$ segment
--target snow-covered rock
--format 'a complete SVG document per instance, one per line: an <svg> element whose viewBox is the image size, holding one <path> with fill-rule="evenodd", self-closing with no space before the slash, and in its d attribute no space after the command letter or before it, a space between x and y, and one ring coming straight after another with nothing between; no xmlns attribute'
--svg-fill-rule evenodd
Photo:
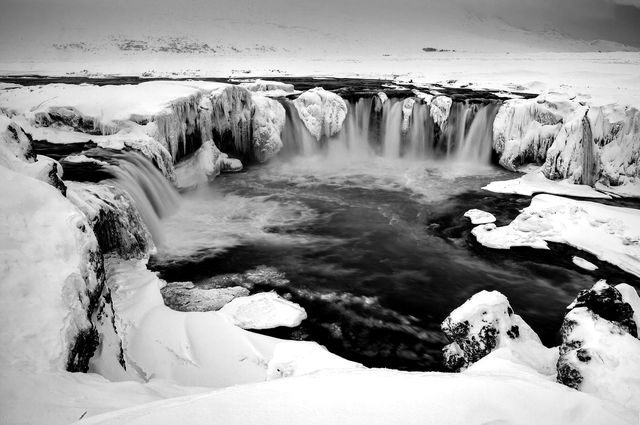
<svg viewBox="0 0 640 425"><path fill-rule="evenodd" d="M229 158L227 154L222 154L220 162L221 164L220 170L224 173L234 173L239 172L243 170L243 166L242 162L238 159L234 158Z"/></svg>
<svg viewBox="0 0 640 425"><path fill-rule="evenodd" d="M613 264L630 273L640 276L640 211L636 209L617 207L586 201L581 201L550 195L537 195L532 200L530 205L507 226L497 227L493 224L480 225L472 230L479 243L490 248L505 249L515 246L525 246L541 249L548 249L547 241L567 244L595 255L599 259Z"/></svg>
<svg viewBox="0 0 640 425"><path fill-rule="evenodd" d="M82 211L89 221L103 254L115 252L121 257L126 259L133 258L142 258L154 249L153 240L135 205L133 200L127 192L113 185L69 182L67 196L72 203Z"/></svg>
<svg viewBox="0 0 640 425"><path fill-rule="evenodd" d="M166 304L175 310L182 311L214 311L219 310L234 299L240 297L245 297L249 295L249 290L243 287L238 286L221 288L211 288L205 289L196 287L192 282L172 282L161 288L161 292Z"/></svg>
<svg viewBox="0 0 640 425"><path fill-rule="evenodd" d="M284 299L274 292L257 293L250 296L239 297L234 299L220 309L220 313L229 319L234 324L244 329L268 329L281 326L288 327L297 327L307 316L306 311L297 304Z"/></svg>
<svg viewBox="0 0 640 425"><path fill-rule="evenodd" d="M191 188L210 181L220 174L225 155L223 155L210 139L202 144L200 148L189 157L175 165L176 185L180 188Z"/></svg>
<svg viewBox="0 0 640 425"><path fill-rule="evenodd" d="M441 95L440 95L433 98L430 104L430 114L434 122L438 125L441 130L444 130L447 120L448 120L450 111L453 101L450 97Z"/></svg>
<svg viewBox="0 0 640 425"><path fill-rule="evenodd" d="M615 287L620 293L622 297L622 301L630 305L634 311L633 318L640 332L640 297L635 289L631 286L627 284L623 283L624 284L619 284Z"/></svg>
<svg viewBox="0 0 640 425"><path fill-rule="evenodd" d="M261 95L271 97L281 97L297 93L294 89L294 85L286 83L275 81L257 79L253 82L242 83L239 85L252 92L258 93Z"/></svg>
<svg viewBox="0 0 640 425"><path fill-rule="evenodd" d="M34 371L58 371L63 370L86 371L88 359L95 349L97 335L89 319L95 306L95 300L102 288L104 275L102 260L96 239L84 215L56 189L41 181L18 174L0 165L0 197L3 201L0 211L0 297L0 319L3 324L0 330L0 362L4 368Z"/></svg>
<svg viewBox="0 0 640 425"><path fill-rule="evenodd" d="M605 399L611 400L633 409L640 407L640 361L640 342L637 338L637 327L633 317L634 312L630 305L623 300L619 291L601 280L588 290L583 290L569 307L570 311L566 315L561 329L562 339L557 367L558 373L558 382Z"/></svg>
<svg viewBox="0 0 640 425"><path fill-rule="evenodd" d="M443 321L441 328L451 342L443 351L445 359L445 364L449 369L456 370L465 369L498 348L507 347L523 362L533 367L540 367L539 373L548 374L552 372L549 368L550 362L541 359L549 360L555 356L554 350L544 347L536 333L517 315L513 311L506 297L497 291L481 291L470 298L461 306L456 309Z"/></svg>
<svg viewBox="0 0 640 425"><path fill-rule="evenodd" d="M472 209L465 212L464 216L470 218L472 224L486 224L495 222L497 220L493 214L477 209Z"/></svg>
<svg viewBox="0 0 640 425"><path fill-rule="evenodd" d="M0 165L17 172L37 179L45 182L57 188L64 195L66 192L66 186L62 180L63 171L61 165L56 161L45 156L37 155L33 152L32 140L17 123L5 116L0 115Z"/></svg>
<svg viewBox="0 0 640 425"><path fill-rule="evenodd" d="M339 132L346 117L347 111L347 106L345 101L338 95L320 87L316 87L302 93L293 103L301 119L311 134L319 141L323 136L330 137Z"/></svg>
<svg viewBox="0 0 640 425"><path fill-rule="evenodd" d="M278 101L263 96L253 95L253 115L252 119L253 133L252 152L255 159L260 162L264 162L278 153L283 145L281 134L285 126L286 113L284 108Z"/></svg>

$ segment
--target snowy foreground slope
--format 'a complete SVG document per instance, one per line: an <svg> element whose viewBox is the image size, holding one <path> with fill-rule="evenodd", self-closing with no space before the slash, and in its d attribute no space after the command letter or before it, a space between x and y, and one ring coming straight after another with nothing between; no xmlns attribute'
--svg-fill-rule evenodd
<svg viewBox="0 0 640 425"><path fill-rule="evenodd" d="M156 190L166 190L170 180L186 188L212 179L225 168L238 167L226 154L262 162L282 148L283 106L269 97L294 92L292 87L276 83L245 86L203 82L151 82L131 86L58 85L27 87L6 84L0 87L0 162L1 194L0 321L0 422L5 423L128 423L296 423L391 423L636 424L640 408L640 386L635 378L640 350L637 329L640 300L631 286L611 287L601 282L579 294L564 321L562 346L545 348L533 331L511 308L504 295L482 291L453 312L442 326L451 343L445 352L449 365L461 373L413 373L367 368L334 355L315 343L281 340L252 333L235 326L260 327L258 319L275 318L293 326L303 319L304 312L269 295L235 299L222 312L174 311L165 305L160 291L166 283L145 267L153 242L139 200L114 178L97 183L75 183L60 179L61 164L89 166L113 173L145 171L129 165L151 164L142 179ZM508 228L477 227L496 238L504 231L541 248L548 240L558 240L590 250L629 271L637 273L637 213L624 209L542 195ZM339 132L349 112L343 99L330 91L315 89L302 94L295 106L302 129L319 138ZM81 149L57 162L32 152L35 141ZM441 126L448 120L451 98L421 94L420 98L430 99ZM585 247L578 225L603 233L603 246ZM608 142L634 147L637 133L630 131ZM615 161L617 175L630 179L637 175L637 169ZM101 157L89 158L90 150L111 149ZM536 114L519 114L529 126ZM574 190L598 194L588 185ZM268 313L268 317L255 318L255 311ZM196 133L201 139L197 148L193 142Z"/></svg>

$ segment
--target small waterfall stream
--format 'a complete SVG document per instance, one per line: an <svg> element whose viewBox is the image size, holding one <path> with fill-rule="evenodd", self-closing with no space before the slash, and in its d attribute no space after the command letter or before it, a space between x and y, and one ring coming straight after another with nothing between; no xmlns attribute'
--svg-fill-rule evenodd
<svg viewBox="0 0 640 425"><path fill-rule="evenodd" d="M140 154L132 152L115 153L108 156L117 163L109 167L109 172L115 177L110 182L130 194L136 204L137 208L153 238L155 245L162 246L163 234L160 219L167 216L177 210L180 200L178 192L149 160Z"/></svg>

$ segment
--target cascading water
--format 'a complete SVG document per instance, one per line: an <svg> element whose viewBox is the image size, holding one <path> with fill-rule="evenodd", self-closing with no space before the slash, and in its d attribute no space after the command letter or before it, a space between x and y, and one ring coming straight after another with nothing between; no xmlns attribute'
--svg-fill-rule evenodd
<svg viewBox="0 0 640 425"><path fill-rule="evenodd" d="M348 112L341 131L331 138L318 141L310 134L290 101L285 99L281 101L287 112L287 118L282 136L285 155L310 156L327 150L331 155L355 159L375 155L391 160L400 159L422 160L442 159L486 165L490 163L492 148L492 133L493 122L498 110L498 103L486 103L454 102L444 129L438 129L430 113L430 105L418 99L408 106L403 99L393 98L380 105L376 98L362 97L348 102ZM403 106L408 109L409 116L404 118Z"/></svg>
<svg viewBox="0 0 640 425"><path fill-rule="evenodd" d="M161 246L163 240L160 219L177 210L179 203L179 195L175 188L171 185L150 161L140 154L133 152L115 153L108 157L118 164L109 166L109 171L114 177L111 182L131 195L141 216L152 236L156 246Z"/></svg>

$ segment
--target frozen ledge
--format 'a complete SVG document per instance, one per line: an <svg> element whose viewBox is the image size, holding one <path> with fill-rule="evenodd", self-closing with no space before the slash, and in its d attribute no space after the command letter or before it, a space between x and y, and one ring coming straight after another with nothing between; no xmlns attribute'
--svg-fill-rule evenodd
<svg viewBox="0 0 640 425"><path fill-rule="evenodd" d="M482 189L496 193L515 194L527 196L531 196L537 193L544 193L558 195L564 195L573 197L588 198L611 199L609 195L593 188L587 185L574 184L563 180L556 181L548 179L538 170L515 179L503 181L498 181L492 182L482 188Z"/></svg>

